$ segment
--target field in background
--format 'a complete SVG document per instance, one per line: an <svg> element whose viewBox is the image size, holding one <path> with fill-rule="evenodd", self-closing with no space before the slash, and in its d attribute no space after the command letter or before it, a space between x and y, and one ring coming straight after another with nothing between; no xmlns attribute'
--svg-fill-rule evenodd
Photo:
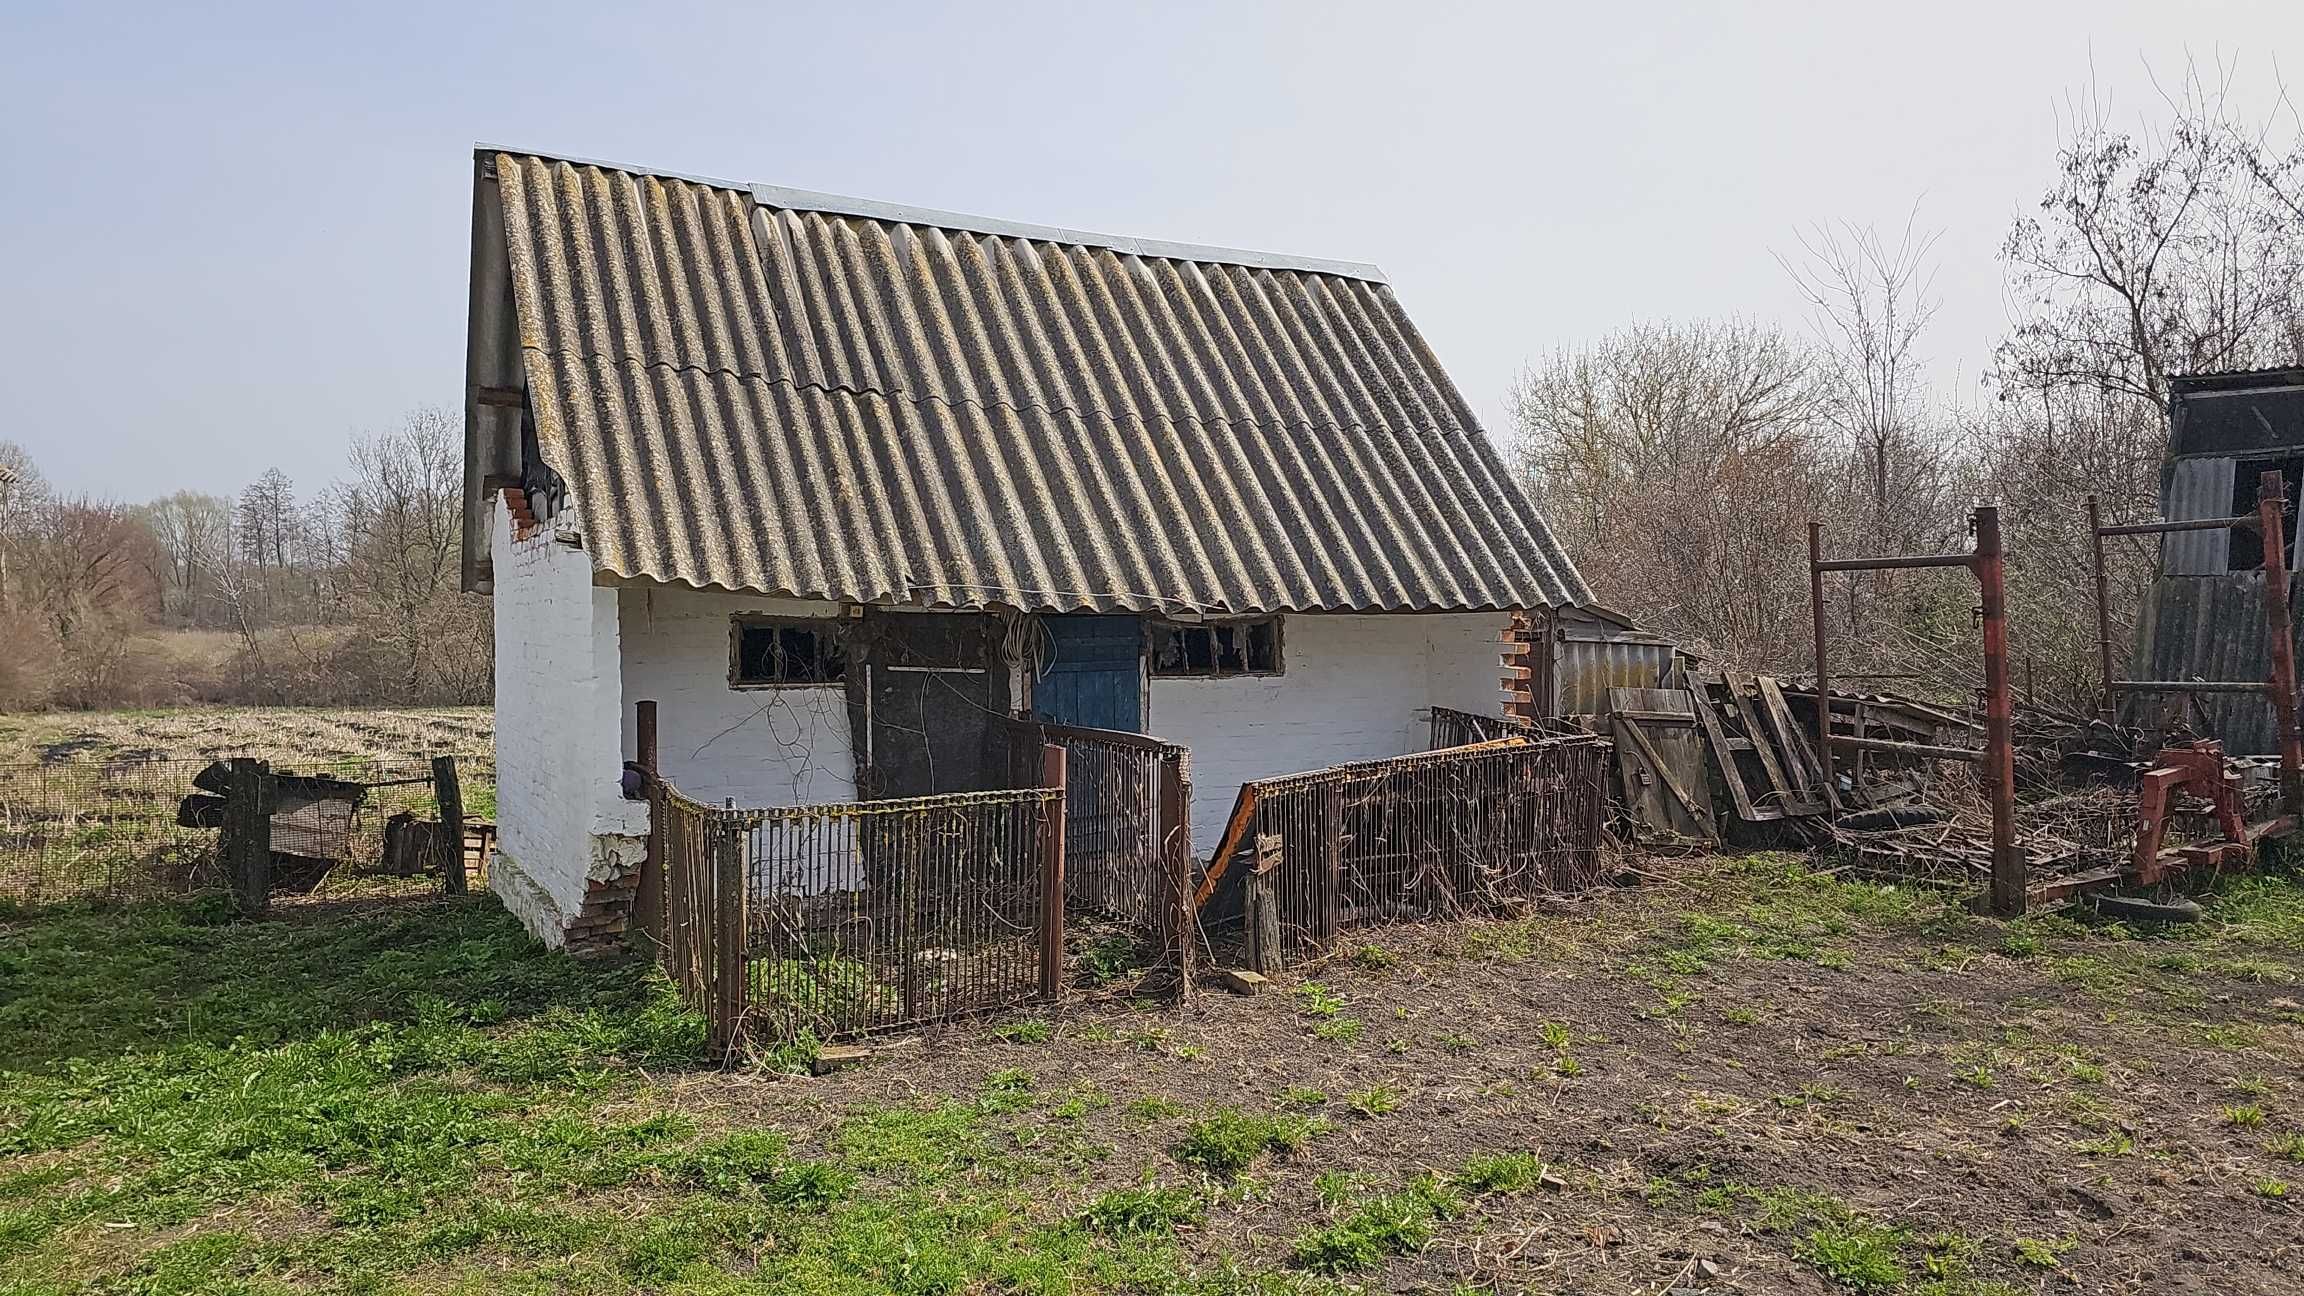
<svg viewBox="0 0 2304 1296"><path fill-rule="evenodd" d="M373 710L277 708L186 709L0 715L0 901L36 905L77 898L127 899L179 893L214 884L215 830L179 827L176 812L202 767L227 755L268 759L276 769L374 784L355 816L345 854L356 874L380 856L383 821L399 811L434 819L438 812L428 781L431 755L457 756L468 820L494 819L492 712L484 708Z"/></svg>
<svg viewBox="0 0 2304 1296"><path fill-rule="evenodd" d="M486 707L386 709L221 707L0 715L0 766L78 761L214 758L231 755L254 756L298 768L353 758L404 758L431 753L479 754L493 751L493 713Z"/></svg>

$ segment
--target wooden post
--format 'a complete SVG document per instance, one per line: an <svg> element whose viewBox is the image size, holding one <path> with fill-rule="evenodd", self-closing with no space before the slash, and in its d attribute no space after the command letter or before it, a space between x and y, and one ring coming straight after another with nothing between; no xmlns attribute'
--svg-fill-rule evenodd
<svg viewBox="0 0 2304 1296"><path fill-rule="evenodd" d="M1043 801L1045 808L1042 837L1040 992L1043 998L1054 999L1061 994L1064 956L1064 842L1067 824L1066 787L1066 749L1059 744L1048 744L1042 747L1041 784L1055 792Z"/></svg>
<svg viewBox="0 0 2304 1296"><path fill-rule="evenodd" d="M242 756L229 762L224 826L221 834L219 855L239 911L245 917L261 917L268 909L271 845L271 818L275 805L275 790L267 762Z"/></svg>
<svg viewBox="0 0 2304 1296"><path fill-rule="evenodd" d="M2004 585L2004 552L1998 507L1980 504L1974 511L1975 544L1972 569L1979 580L1985 681L1985 776L1992 812L1992 856L1991 907L2001 917L2023 914L2028 900L2028 866L2015 841L2012 706Z"/></svg>
<svg viewBox="0 0 2304 1296"><path fill-rule="evenodd" d="M444 894L464 895L468 888L464 869L463 830L464 813L459 780L455 759L451 754L432 758L431 767L440 822L441 874Z"/></svg>
<svg viewBox="0 0 2304 1296"><path fill-rule="evenodd" d="M1277 834L1261 834L1256 839L1256 861L1244 880L1245 921L1248 946L1248 959L1251 970L1268 975L1280 972L1284 964L1281 939L1281 918L1277 890L1277 874L1283 863L1282 840Z"/></svg>
<svg viewBox="0 0 2304 1296"><path fill-rule="evenodd" d="M1179 751L1162 755L1158 768L1157 813L1163 869L1170 891L1170 942L1176 966L1179 999L1189 998L1194 988L1193 967L1197 950L1197 925L1192 886L1187 794L1183 775L1183 757Z"/></svg>
<svg viewBox="0 0 2304 1296"><path fill-rule="evenodd" d="M645 786L649 807L649 829L647 845L635 891L634 925L636 934L646 942L646 951L652 954L663 944L663 916L665 892L663 811L657 792L658 766L658 736L657 703L651 699L636 702L636 761L645 773Z"/></svg>
<svg viewBox="0 0 2304 1296"><path fill-rule="evenodd" d="M740 1037L747 996L746 976L748 938L742 832L733 821L716 817L712 824L714 868L713 899L715 909L709 966L713 980L711 1036L714 1052L724 1058L733 1052Z"/></svg>

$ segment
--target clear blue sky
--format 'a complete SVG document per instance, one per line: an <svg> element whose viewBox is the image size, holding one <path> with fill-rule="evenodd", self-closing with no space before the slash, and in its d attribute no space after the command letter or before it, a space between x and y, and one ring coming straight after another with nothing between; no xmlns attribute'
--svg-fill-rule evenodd
<svg viewBox="0 0 2304 1296"><path fill-rule="evenodd" d="M1928 346L1943 383L1972 383L2006 320L1994 254L2009 221L2049 178L2059 105L2093 74L2120 106L2140 115L2154 95L2144 70L2237 56L2244 85L2268 92L2279 54L2304 79L2304 4L2130 2L1901 5L1251 3L872 5L62 5L12 0L0 14L0 437L24 443L60 489L139 498L179 488L231 491L269 465L312 487L336 473L346 436L422 403L460 403L471 144L487 141L1059 225L1378 262L1494 432L1509 381L1528 359L1645 317L1741 314L1796 321L1799 305L1771 255L1816 218L1899 223L1915 200L1942 238L1944 308Z"/></svg>

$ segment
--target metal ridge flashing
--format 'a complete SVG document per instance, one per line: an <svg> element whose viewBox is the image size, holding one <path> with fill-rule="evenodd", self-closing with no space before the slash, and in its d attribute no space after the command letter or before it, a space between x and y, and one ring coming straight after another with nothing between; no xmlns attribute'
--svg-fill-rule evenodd
<svg viewBox="0 0 2304 1296"><path fill-rule="evenodd" d="M1238 265L1253 268L1296 271L1388 284L1385 273L1375 264L1109 234L1105 234L786 187L697 176L662 169L507 146L475 144L475 157L507 154L675 180L738 192L749 192L757 206L781 210L812 211L910 225L1110 250L1141 257Z"/></svg>

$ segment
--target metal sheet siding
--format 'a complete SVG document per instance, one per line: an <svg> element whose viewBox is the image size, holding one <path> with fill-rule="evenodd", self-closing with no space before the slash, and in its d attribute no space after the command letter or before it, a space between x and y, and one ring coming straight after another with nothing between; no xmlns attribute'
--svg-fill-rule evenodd
<svg viewBox="0 0 2304 1296"><path fill-rule="evenodd" d="M522 347L543 456L569 480L596 564L612 576L853 602L1010 605L1039 610L1474 610L1587 603L1591 597L1385 285L1346 275L1164 257L758 204L749 192L595 166L501 153L494 159Z"/></svg>
<svg viewBox="0 0 2304 1296"><path fill-rule="evenodd" d="M1570 637L1557 644L1554 713L1568 715L1607 715L1614 710L1609 690L1620 688L1659 688L1676 655L1673 646L1648 639L1609 639Z"/></svg>
<svg viewBox="0 0 2304 1296"><path fill-rule="evenodd" d="M2165 469L2164 516L2173 521L2226 516L2232 514L2234 459L2223 457L2175 459ZM2227 568L2231 532L2221 530L2178 532L2162 537L2162 568L2165 573L2187 575L2223 574Z"/></svg>

